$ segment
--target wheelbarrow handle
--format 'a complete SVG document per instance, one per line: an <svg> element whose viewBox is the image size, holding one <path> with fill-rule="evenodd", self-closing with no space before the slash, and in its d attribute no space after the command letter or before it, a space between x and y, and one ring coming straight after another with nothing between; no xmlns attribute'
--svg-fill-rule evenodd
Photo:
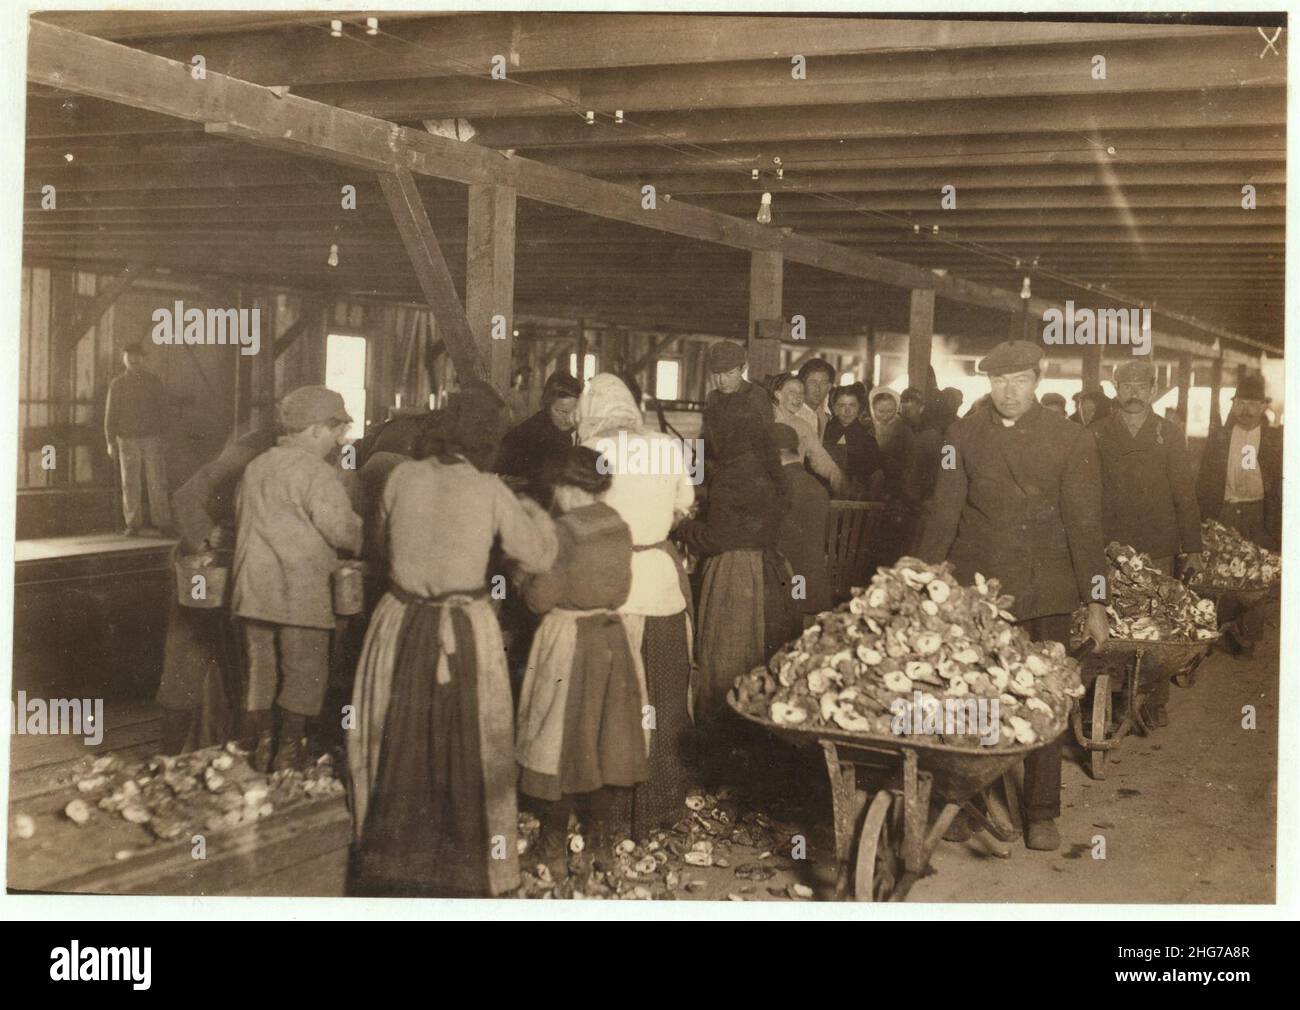
<svg viewBox="0 0 1300 1010"><path fill-rule="evenodd" d="M1097 648L1097 642L1093 637L1088 636L1077 646L1069 652L1069 656L1074 659L1078 660L1082 659Z"/></svg>

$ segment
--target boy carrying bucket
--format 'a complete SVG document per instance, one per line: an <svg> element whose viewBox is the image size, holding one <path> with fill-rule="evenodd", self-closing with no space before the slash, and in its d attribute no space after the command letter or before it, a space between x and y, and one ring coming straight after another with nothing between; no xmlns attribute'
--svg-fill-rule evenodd
<svg viewBox="0 0 1300 1010"><path fill-rule="evenodd" d="M337 550L359 551L363 524L353 510L339 477L325 459L342 443L351 420L338 393L321 386L303 386L286 395L277 406L281 434L276 445L252 461L245 470L238 498L238 528L233 566L233 613L240 619L249 663L242 703L243 738L257 738L251 764L260 771L300 768L306 720L319 714L328 682L330 634L335 625L329 577L338 563ZM272 721L272 704L278 711L278 733Z"/></svg>

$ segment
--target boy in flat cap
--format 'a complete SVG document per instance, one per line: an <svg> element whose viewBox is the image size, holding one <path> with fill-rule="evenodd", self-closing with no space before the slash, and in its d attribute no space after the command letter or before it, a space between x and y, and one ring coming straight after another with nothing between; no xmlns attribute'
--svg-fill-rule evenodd
<svg viewBox="0 0 1300 1010"><path fill-rule="evenodd" d="M1106 542L1118 541L1150 555L1157 569L1171 576L1181 555L1181 572L1191 573L1201 567L1200 511L1196 501L1192 472L1182 431L1173 423L1154 414L1149 405L1154 392L1155 370L1148 358L1128 360L1116 368L1114 375L1118 409L1089 426L1098 444L1102 478L1102 528ZM1149 702L1149 714L1157 726L1167 725L1168 679L1158 684Z"/></svg>
<svg viewBox="0 0 1300 1010"><path fill-rule="evenodd" d="M952 467L942 466L917 554L927 562L951 561L962 584L972 583L976 572L999 579L1005 592L1014 596L1013 613L1032 639L1068 642L1071 613L1082 603L1088 604L1087 631L1100 644L1107 640L1106 596L1096 597L1094 578L1107 572L1100 521L1101 499L1096 443L1088 431L1040 405L1034 395L1041 375L1039 346L1019 340L998 345L978 366L990 378L989 406L977 407L949 427L945 440ZM1033 752L1025 761L1026 844L1030 849L1055 850L1060 846L1055 820L1059 816L1061 751L1059 741ZM970 826L959 826L949 837L968 835Z"/></svg>
<svg viewBox="0 0 1300 1010"><path fill-rule="evenodd" d="M339 550L359 552L363 527L335 470L324 460L343 442L351 420L339 393L322 386L303 386L286 395L277 406L281 435L276 445L247 464L237 498L238 525L233 570L232 612L241 619L248 660L247 684L241 704L247 732L255 729L258 741L251 763L259 770L294 768L300 764L306 719L319 714L327 685L330 632L335 627L330 581ZM272 732L271 705L278 709L279 732Z"/></svg>

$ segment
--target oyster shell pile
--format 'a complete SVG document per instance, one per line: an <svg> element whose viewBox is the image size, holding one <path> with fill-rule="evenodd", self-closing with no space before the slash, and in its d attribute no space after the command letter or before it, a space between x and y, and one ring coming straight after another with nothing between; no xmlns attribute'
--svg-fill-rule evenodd
<svg viewBox="0 0 1300 1010"><path fill-rule="evenodd" d="M1212 519L1205 519L1202 524L1202 535L1204 568L1190 583L1194 586L1230 587L1236 589L1267 589L1280 579L1281 556L1244 537L1233 528L1223 525Z"/></svg>
<svg viewBox="0 0 1300 1010"><path fill-rule="evenodd" d="M1188 641L1213 639L1219 634L1214 601L1201 598L1180 581L1157 570L1147 555L1119 542L1112 542L1105 548L1111 567L1108 575L1110 603L1107 608L1108 626L1111 634L1118 639L1140 641ZM1075 638L1082 638L1085 610L1081 608L1074 616Z"/></svg>
<svg viewBox="0 0 1300 1010"><path fill-rule="evenodd" d="M935 567L905 556L893 568L880 568L867 587L855 589L849 602L821 615L798 639L781 648L767 665L736 679L736 699L746 711L777 724L814 728L821 726L879 736L908 732L917 724L912 715L917 706L929 711L951 699L997 700L986 708L999 722L997 745L1031 744L1055 736L1066 723L1072 699L1083 694L1078 665L1058 642L1031 642L1009 611L1013 598L1000 594L999 581L976 574L974 586L959 586L947 563ZM968 731L936 734L942 743L981 747L981 736Z"/></svg>
<svg viewBox="0 0 1300 1010"><path fill-rule="evenodd" d="M156 841L173 841L200 832L236 828L268 816L278 809L306 800L344 794L345 786L334 772L333 755L326 753L307 772L278 772L268 776L257 773L247 764L246 753L233 743L174 756L157 756L142 762L125 763L115 756L99 757L88 770L74 779L75 788L86 800L75 799L64 808L64 816L80 826L93 820L91 802L101 811L145 828Z"/></svg>

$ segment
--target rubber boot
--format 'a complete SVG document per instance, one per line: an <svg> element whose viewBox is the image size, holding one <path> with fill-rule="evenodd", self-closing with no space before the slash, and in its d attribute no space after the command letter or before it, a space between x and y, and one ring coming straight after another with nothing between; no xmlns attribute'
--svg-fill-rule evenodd
<svg viewBox="0 0 1300 1010"><path fill-rule="evenodd" d="M279 721L280 725L276 744L273 771L302 771L305 757L305 739L306 717L283 709L278 709Z"/></svg>
<svg viewBox="0 0 1300 1010"><path fill-rule="evenodd" d="M568 875L568 826L573 802L567 798L548 803L542 817L542 829L537 842L534 863L544 864L549 871L553 880L564 880Z"/></svg>
<svg viewBox="0 0 1300 1010"><path fill-rule="evenodd" d="M274 734L269 727L259 733L254 749L248 760L251 767L260 773L265 774L271 772L274 749Z"/></svg>
<svg viewBox="0 0 1300 1010"><path fill-rule="evenodd" d="M249 751L254 751L258 746L263 734L270 734L272 727L271 711L265 710L244 711L239 714L235 741L242 750ZM267 759L269 763L270 753L268 749Z"/></svg>

